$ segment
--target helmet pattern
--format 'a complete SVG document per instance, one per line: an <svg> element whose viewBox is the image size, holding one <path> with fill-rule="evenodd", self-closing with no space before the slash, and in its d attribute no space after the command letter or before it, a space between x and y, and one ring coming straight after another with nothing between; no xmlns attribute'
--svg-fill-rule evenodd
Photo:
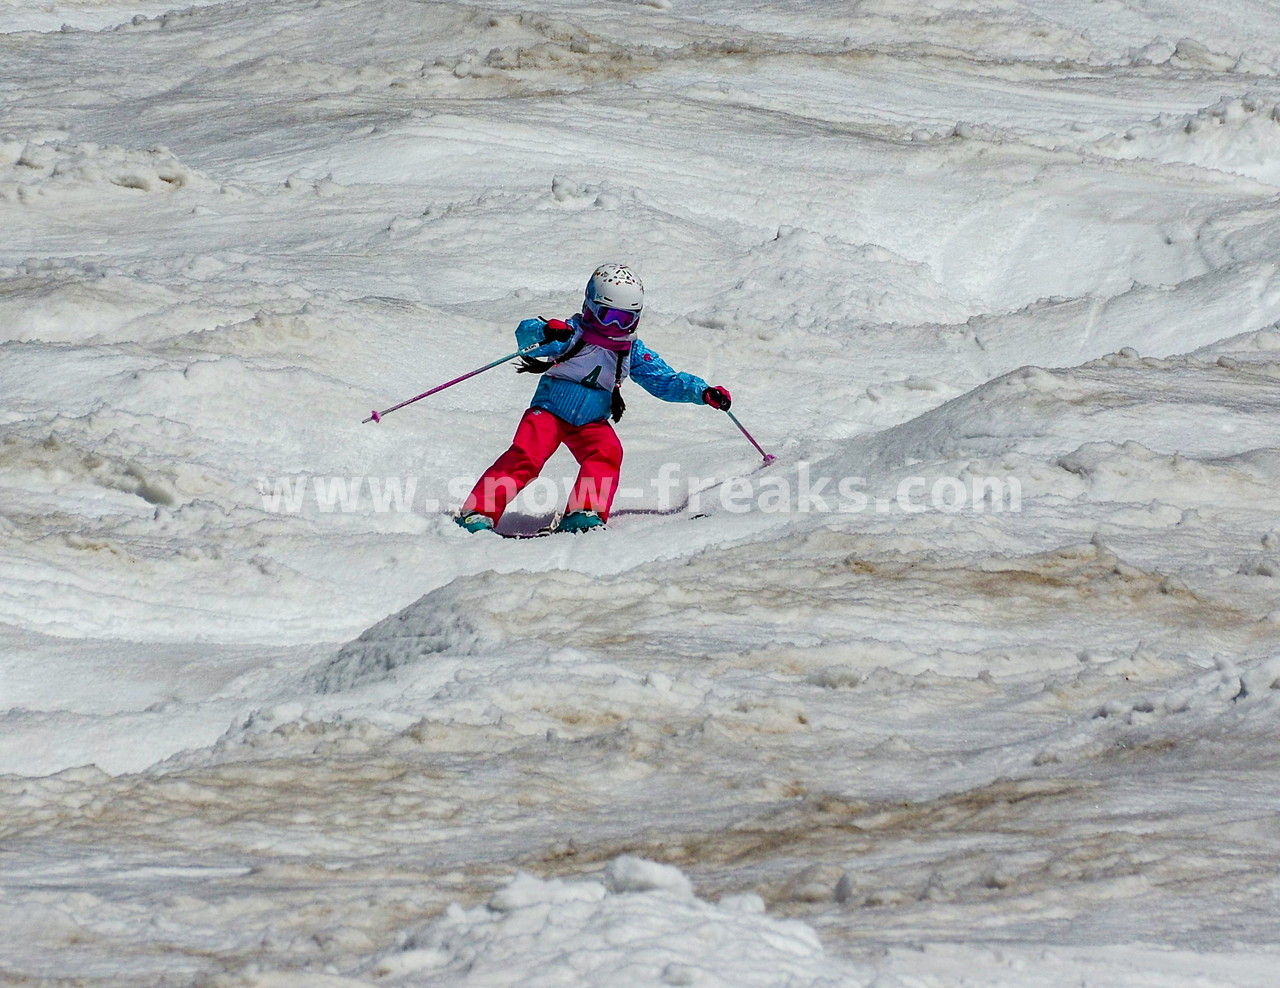
<svg viewBox="0 0 1280 988"><path fill-rule="evenodd" d="M625 264L607 263L600 266L593 272L586 289L586 301L594 303L602 303L611 307L640 312L643 307L643 285L639 278Z"/></svg>

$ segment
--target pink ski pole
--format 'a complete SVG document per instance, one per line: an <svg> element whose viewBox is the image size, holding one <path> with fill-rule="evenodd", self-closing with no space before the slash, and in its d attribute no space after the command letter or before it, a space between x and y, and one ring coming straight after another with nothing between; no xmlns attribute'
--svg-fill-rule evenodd
<svg viewBox="0 0 1280 988"><path fill-rule="evenodd" d="M766 452L730 410L724 409L725 412L731 420L762 456L764 463L768 464L776 460L776 456Z"/></svg>
<svg viewBox="0 0 1280 988"><path fill-rule="evenodd" d="M543 342L538 342L497 359L483 366L382 411L373 410L369 417L363 420L362 424L370 422L380 422L382 417L392 412L450 387L495 367L507 361L523 355L546 344Z"/></svg>

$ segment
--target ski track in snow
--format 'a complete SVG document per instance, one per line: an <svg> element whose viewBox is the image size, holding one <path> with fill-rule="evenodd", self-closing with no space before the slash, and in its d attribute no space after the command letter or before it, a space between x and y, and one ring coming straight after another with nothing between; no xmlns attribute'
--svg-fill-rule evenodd
<svg viewBox="0 0 1280 988"><path fill-rule="evenodd" d="M547 3L284 2L187 7L11 0L0 6L0 383L0 824L4 855L0 979L17 983L259 985L1270 985L1276 952L1276 717L1280 699L1280 21L1271 3L1085 2ZM779 459L767 469L723 416L635 396L623 424L625 493L608 532L519 542L461 533L447 515L513 430L528 387L503 368L366 426L363 416L504 353L520 317L569 315L590 266L613 257L635 264L650 290L644 338L671 362L731 388L740 417ZM919 484L1017 483L1021 510L908 511L896 493ZM817 478L857 478L864 511L799 510L798 491ZM789 489L794 510L735 510L733 480ZM652 483L667 463L708 490L671 514ZM526 494L511 525L537 525L557 509ZM557 484L573 474L564 452L547 469Z"/></svg>

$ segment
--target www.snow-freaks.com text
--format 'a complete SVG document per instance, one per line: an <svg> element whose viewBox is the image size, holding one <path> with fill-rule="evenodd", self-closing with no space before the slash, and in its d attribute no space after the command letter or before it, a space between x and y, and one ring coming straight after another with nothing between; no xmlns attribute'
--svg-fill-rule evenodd
<svg viewBox="0 0 1280 988"><path fill-rule="evenodd" d="M665 463L645 483L621 483L614 494L613 510L668 514L722 511L733 514L888 513L1020 512L1022 496L1021 482L1015 476L910 476L876 484L874 494L865 478L813 476L809 463L800 462L792 473L709 478L682 475L679 464ZM460 505L476 481L470 477L454 477L447 486L448 502L421 493L424 486L416 476L316 476L258 477L257 488L263 510L274 513L437 512ZM521 491L521 507L530 513L552 513L564 504L574 486L574 480L539 477Z"/></svg>

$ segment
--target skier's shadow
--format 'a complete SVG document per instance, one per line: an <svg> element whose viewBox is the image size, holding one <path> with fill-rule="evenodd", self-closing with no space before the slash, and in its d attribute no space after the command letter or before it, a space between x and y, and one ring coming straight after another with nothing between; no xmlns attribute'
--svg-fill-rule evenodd
<svg viewBox="0 0 1280 988"><path fill-rule="evenodd" d="M635 516L646 517L675 516L687 510L687 502L683 502L673 507L663 508L641 508L619 509L612 512L611 517L618 518Z"/></svg>

